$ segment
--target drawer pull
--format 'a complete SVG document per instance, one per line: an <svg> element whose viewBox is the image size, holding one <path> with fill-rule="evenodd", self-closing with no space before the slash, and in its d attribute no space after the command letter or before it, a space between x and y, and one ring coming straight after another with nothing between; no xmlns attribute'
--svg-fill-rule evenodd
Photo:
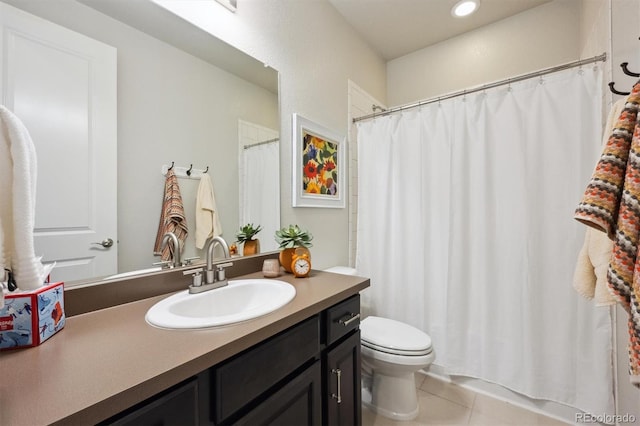
<svg viewBox="0 0 640 426"><path fill-rule="evenodd" d="M333 369L331 370L332 374L337 374L337 394L334 393L330 396L332 396L332 398L336 399L338 404L342 403L341 402L341 370L339 369Z"/></svg>
<svg viewBox="0 0 640 426"><path fill-rule="evenodd" d="M356 314L350 314L346 320L345 319L341 319L340 318L339 323L346 327L350 325L353 322L360 319L360 314L358 313Z"/></svg>

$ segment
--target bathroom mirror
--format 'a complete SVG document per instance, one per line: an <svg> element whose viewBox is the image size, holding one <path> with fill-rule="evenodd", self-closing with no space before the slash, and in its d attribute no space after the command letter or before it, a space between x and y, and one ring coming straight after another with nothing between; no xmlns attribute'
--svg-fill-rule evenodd
<svg viewBox="0 0 640 426"><path fill-rule="evenodd" d="M118 274L148 269L161 259L152 253L159 221L165 179L161 167L171 165L208 172L211 178L224 236L231 245L235 240L235 234L241 225L241 192L250 198L250 188L241 188L240 173L247 173L242 157L245 146L275 139L276 148L279 131L278 72L272 69L167 11L149 0L130 2L103 0L1 0L9 5L117 49L117 165L94 164L96 174L108 167L117 167L117 225ZM199 257L204 260L203 251L195 248L195 201L199 180L180 176L179 182L190 232L182 258ZM70 261L59 262L51 279L69 282L91 279L91 264L74 269L65 267ZM41 168L39 164L38 188L52 186L59 173L47 173L51 168ZM53 168L59 172L73 169L76 165L62 161ZM44 261L57 260L56 253L39 253ZM261 239L274 240L265 232L257 235ZM224 7L214 13L230 13ZM36 229L38 221L43 206L36 214ZM279 219L279 211L268 214ZM263 179L273 180L278 178L271 175ZM48 158L38 159L44 166ZM254 217L253 222L257 224L262 220ZM97 239L113 237L105 234ZM107 249L97 246L96 252Z"/></svg>

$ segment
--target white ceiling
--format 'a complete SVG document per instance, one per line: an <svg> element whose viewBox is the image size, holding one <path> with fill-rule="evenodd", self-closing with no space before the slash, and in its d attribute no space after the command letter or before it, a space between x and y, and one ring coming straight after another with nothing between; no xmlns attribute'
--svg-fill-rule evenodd
<svg viewBox="0 0 640 426"><path fill-rule="evenodd" d="M551 0L481 0L480 8L471 16L464 18L454 18L451 14L451 9L459 0L329 0L338 11L386 61L390 60L508 17L550 1Z"/></svg>

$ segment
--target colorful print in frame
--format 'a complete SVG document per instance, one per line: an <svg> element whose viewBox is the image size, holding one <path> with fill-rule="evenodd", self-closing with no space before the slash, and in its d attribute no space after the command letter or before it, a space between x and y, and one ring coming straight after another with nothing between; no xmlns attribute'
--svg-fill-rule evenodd
<svg viewBox="0 0 640 426"><path fill-rule="evenodd" d="M343 137L297 114L293 114L294 143L293 156L293 207L312 207L345 208L345 180L348 176L344 156L345 145Z"/></svg>

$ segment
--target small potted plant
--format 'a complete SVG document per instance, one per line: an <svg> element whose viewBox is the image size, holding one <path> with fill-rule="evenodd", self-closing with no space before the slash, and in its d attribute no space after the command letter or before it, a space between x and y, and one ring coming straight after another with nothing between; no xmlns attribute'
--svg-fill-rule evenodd
<svg viewBox="0 0 640 426"><path fill-rule="evenodd" d="M275 232L275 239L281 250L279 257L280 263L287 272L291 272L291 265L294 253L298 250L304 250L310 257L309 247L312 247L312 242L313 236L307 231L302 229L297 225L289 225L288 227L284 227Z"/></svg>
<svg viewBox="0 0 640 426"><path fill-rule="evenodd" d="M237 243L243 244L243 255L251 255L259 253L260 249L259 242L258 238L254 239L255 235L261 230L261 226L259 224L256 228L252 223L245 225L241 227L239 232L236 233Z"/></svg>

